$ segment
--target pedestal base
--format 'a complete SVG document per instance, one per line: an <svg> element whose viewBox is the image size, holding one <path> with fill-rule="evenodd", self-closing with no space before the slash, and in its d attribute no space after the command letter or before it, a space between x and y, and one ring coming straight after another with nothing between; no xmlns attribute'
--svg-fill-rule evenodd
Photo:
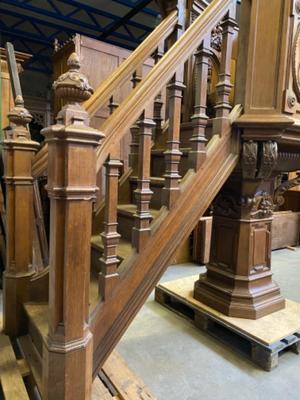
<svg viewBox="0 0 300 400"><path fill-rule="evenodd" d="M222 274L216 280L216 271L213 272L214 280L210 281L206 274L200 275L200 279L195 282L194 291L194 295L195 299L204 303L228 316L249 319L257 319L274 312L285 308L285 299L280 295L280 290L276 283L272 281L272 273L268 270L254 276L244 277L231 274L227 272ZM208 266L208 269L213 269Z"/></svg>

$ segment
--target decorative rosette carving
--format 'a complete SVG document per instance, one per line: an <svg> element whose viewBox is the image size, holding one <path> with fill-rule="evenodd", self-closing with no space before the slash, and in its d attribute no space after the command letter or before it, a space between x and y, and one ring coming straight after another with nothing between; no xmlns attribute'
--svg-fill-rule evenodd
<svg viewBox="0 0 300 400"><path fill-rule="evenodd" d="M89 84L86 76L79 72L80 66L78 55L75 52L70 55L67 64L69 68L68 72L63 74L54 82L53 87L55 91L57 96L64 99L68 102L82 102L90 98L93 93L93 89Z"/></svg>

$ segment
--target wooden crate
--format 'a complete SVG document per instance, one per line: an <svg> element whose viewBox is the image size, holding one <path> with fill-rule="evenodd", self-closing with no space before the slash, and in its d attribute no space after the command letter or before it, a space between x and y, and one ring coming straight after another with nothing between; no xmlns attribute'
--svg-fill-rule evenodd
<svg viewBox="0 0 300 400"><path fill-rule="evenodd" d="M300 304L286 299L286 308L257 320L251 320L239 318L229 317L207 306L193 298L193 290L194 282L198 279L198 275L157 285L155 292L155 297L156 301L171 310L187 318L191 321L199 328L203 330L220 341L249 357L255 363L267 371L269 371L278 366L279 356L284 350L290 350L298 354L300 339Z"/></svg>

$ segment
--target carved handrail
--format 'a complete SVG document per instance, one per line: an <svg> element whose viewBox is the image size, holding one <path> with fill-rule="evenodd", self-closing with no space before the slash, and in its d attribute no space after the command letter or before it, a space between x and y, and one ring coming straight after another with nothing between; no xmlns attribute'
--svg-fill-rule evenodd
<svg viewBox="0 0 300 400"><path fill-rule="evenodd" d="M212 30L228 11L234 0L213 0L212 2L154 67L143 80L129 95L121 104L114 114L109 117L101 127L101 131L107 137L97 151L97 172L101 167L114 147L120 140L143 111L154 99L164 85L165 86L175 73L179 65L185 62L197 48L207 33Z"/></svg>
<svg viewBox="0 0 300 400"><path fill-rule="evenodd" d="M83 104L83 107L89 114L91 118L99 109L107 104L113 92L131 78L132 73L154 52L159 42L164 41L172 32L177 22L177 11L173 11L168 15L138 47L131 53L127 59L123 61L117 69L110 75L105 80L101 82L90 99ZM38 177L47 169L48 153L47 145L44 145L34 158L33 163L33 169L32 171L34 179Z"/></svg>

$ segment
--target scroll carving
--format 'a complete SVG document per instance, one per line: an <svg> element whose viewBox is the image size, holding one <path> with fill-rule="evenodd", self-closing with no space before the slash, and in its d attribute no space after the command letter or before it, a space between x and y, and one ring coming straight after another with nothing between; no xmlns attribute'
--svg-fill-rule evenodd
<svg viewBox="0 0 300 400"><path fill-rule="evenodd" d="M274 201L275 209L278 210L280 206L282 206L283 205L285 201L284 197L284 193L294 187L300 185L300 173L297 177L290 180L286 181L277 187L275 191L273 201Z"/></svg>

